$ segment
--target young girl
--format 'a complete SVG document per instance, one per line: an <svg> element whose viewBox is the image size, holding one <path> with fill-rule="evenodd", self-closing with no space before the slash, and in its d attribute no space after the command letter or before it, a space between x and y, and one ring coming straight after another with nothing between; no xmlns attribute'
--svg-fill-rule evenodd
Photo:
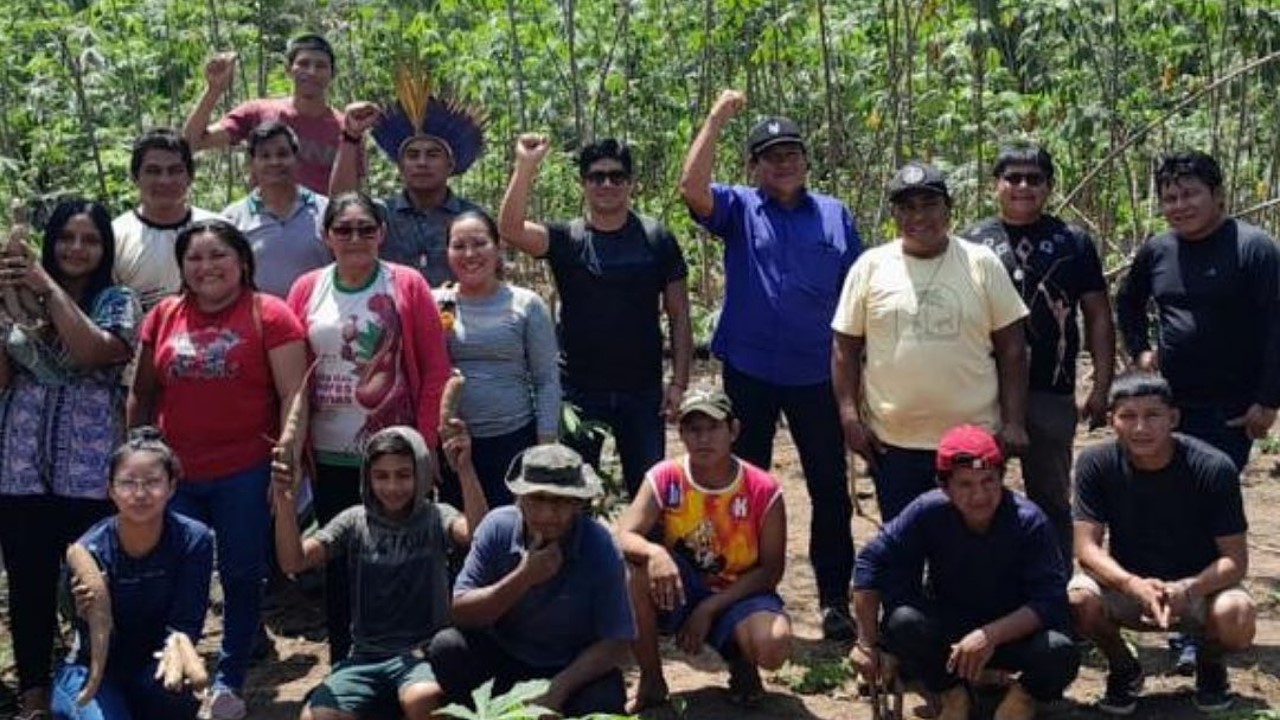
<svg viewBox="0 0 1280 720"><path fill-rule="evenodd" d="M350 580L351 652L347 658L333 658L333 673L310 695L302 720L336 720L404 714L409 720L427 720L443 696L422 650L449 619L449 582L446 557L450 545L463 549L488 509L471 461L470 439L460 421L453 421L444 446L446 457L462 481L465 515L448 505L429 501L433 464L425 442L417 431L404 425L379 430L367 443L360 470L362 504L344 510L312 537L302 541L293 508L292 490L296 483L289 468L278 465L272 492L276 506L276 548L282 570L293 575L333 560L344 562Z"/></svg>
<svg viewBox="0 0 1280 720"><path fill-rule="evenodd" d="M93 555L107 580L114 625L104 679L94 697L84 706L77 705L77 697L88 679L91 659L87 645L88 629L83 621L76 622L77 648L69 662L57 671L53 696L54 718L70 720L142 720L147 718L194 719L200 704L190 692L168 692L156 677L156 656L172 632L184 633L194 644L200 639L208 604L213 558L213 535L208 527L168 509L181 475L179 460L153 427L135 428L129 440L115 451L110 460L109 493L118 513L98 523L76 541ZM77 584L73 588L79 613L84 617L93 597Z"/></svg>

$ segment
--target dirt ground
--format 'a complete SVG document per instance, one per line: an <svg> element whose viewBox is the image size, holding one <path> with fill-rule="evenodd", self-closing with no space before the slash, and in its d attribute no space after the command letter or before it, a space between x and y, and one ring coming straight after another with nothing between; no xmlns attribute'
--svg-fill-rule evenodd
<svg viewBox="0 0 1280 720"><path fill-rule="evenodd" d="M757 718L808 718L860 720L871 718L869 703L857 697L856 686L842 662L844 649L821 640L814 581L806 556L809 507L796 454L785 427L778 434L775 472L784 484L790 524L787 572L781 589L794 623L796 639L792 662L780 672L766 675L767 697L756 709L746 710L729 703L724 688L727 673L710 650L692 658L667 645L664 650L666 678L676 696L675 710L646 714L647 719L679 717L713 720L753 720ZM1254 649L1229 660L1231 685L1239 697L1231 718L1278 718L1269 708L1280 706L1280 541L1280 469L1277 457L1255 453L1243 483L1250 524L1250 566L1248 586L1262 610ZM323 679L329 666L323 635L323 614L316 597L295 588L283 594L268 615L268 628L275 645L269 657L251 671L247 693L251 718L266 720L297 718L304 694ZM1190 701L1191 679L1164 674L1170 663L1162 635L1134 636L1149 676L1137 718L1200 718ZM1100 717L1089 705L1102 691L1104 675L1098 655L1091 653L1063 704L1043 710L1041 717L1058 718ZM860 475L855 482L862 513L853 525L858 547L875 532L876 507L869 478ZM211 612L207 636L200 649L211 658L220 636L220 618ZM12 682L11 652L0 646L0 665L5 679ZM1106 438L1104 430L1078 436L1077 447ZM1010 473L1012 486L1020 487L1016 462ZM0 641L8 645L7 631L0 631ZM679 447L673 435L668 447ZM628 678L634 684L634 668ZM908 708L917 703L909 697Z"/></svg>

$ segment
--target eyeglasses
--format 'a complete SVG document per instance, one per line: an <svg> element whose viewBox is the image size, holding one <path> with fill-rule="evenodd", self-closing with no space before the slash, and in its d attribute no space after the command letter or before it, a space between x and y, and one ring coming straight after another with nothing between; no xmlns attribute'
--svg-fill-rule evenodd
<svg viewBox="0 0 1280 720"><path fill-rule="evenodd" d="M329 228L329 233L338 239L346 241L350 239L354 236L358 236L362 240L373 240L377 235L380 226L374 224L361 224L357 225L334 225Z"/></svg>
<svg viewBox="0 0 1280 720"><path fill-rule="evenodd" d="M627 172L623 170L614 170L610 171L595 171L589 172L584 175L584 179L590 184L594 186L602 186L607 182L613 185L618 186L624 185L630 181L631 175Z"/></svg>
<svg viewBox="0 0 1280 720"><path fill-rule="evenodd" d="M142 479L130 477L115 478L112 485L120 492L127 495L152 494L158 494L164 491L170 481L166 478L156 477Z"/></svg>
<svg viewBox="0 0 1280 720"><path fill-rule="evenodd" d="M1034 188L1042 186L1047 182L1047 178L1044 174L1036 173L1026 173L1012 172L1002 175L1001 179L1013 186L1025 185Z"/></svg>

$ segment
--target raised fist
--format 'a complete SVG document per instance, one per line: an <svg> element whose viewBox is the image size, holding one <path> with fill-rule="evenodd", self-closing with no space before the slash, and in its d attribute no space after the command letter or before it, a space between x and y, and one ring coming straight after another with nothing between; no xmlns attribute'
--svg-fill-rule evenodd
<svg viewBox="0 0 1280 720"><path fill-rule="evenodd" d="M381 108L375 103L364 101L360 101L348 104L344 110L344 132L354 136L360 136L374 126L381 117Z"/></svg>
<svg viewBox="0 0 1280 720"><path fill-rule="evenodd" d="M204 68L205 78L209 88L219 93L224 92L230 87L233 80L237 54L229 51L218 53L208 60Z"/></svg>
<svg viewBox="0 0 1280 720"><path fill-rule="evenodd" d="M739 90L731 89L722 90L711 111L712 115L726 120L733 117L745 107L747 99L745 94Z"/></svg>
<svg viewBox="0 0 1280 720"><path fill-rule="evenodd" d="M516 154L517 160L527 162L536 165L542 161L549 151L550 147L550 140L545 134L525 133L518 137L516 145Z"/></svg>

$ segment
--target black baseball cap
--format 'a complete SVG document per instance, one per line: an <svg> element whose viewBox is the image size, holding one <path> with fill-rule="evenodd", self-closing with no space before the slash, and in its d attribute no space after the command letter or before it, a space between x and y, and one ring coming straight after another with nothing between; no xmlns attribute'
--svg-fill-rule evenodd
<svg viewBox="0 0 1280 720"><path fill-rule="evenodd" d="M901 167L889 183L887 193L888 199L891 203L896 202L906 194L914 192L921 192L940 195L949 201L950 197L943 173L935 166L929 163L918 161L911 161Z"/></svg>
<svg viewBox="0 0 1280 720"><path fill-rule="evenodd" d="M748 136L747 145L749 156L754 158L761 152L771 146L784 143L796 143L804 147L804 142L799 126L789 118L777 116L763 118L751 131Z"/></svg>

